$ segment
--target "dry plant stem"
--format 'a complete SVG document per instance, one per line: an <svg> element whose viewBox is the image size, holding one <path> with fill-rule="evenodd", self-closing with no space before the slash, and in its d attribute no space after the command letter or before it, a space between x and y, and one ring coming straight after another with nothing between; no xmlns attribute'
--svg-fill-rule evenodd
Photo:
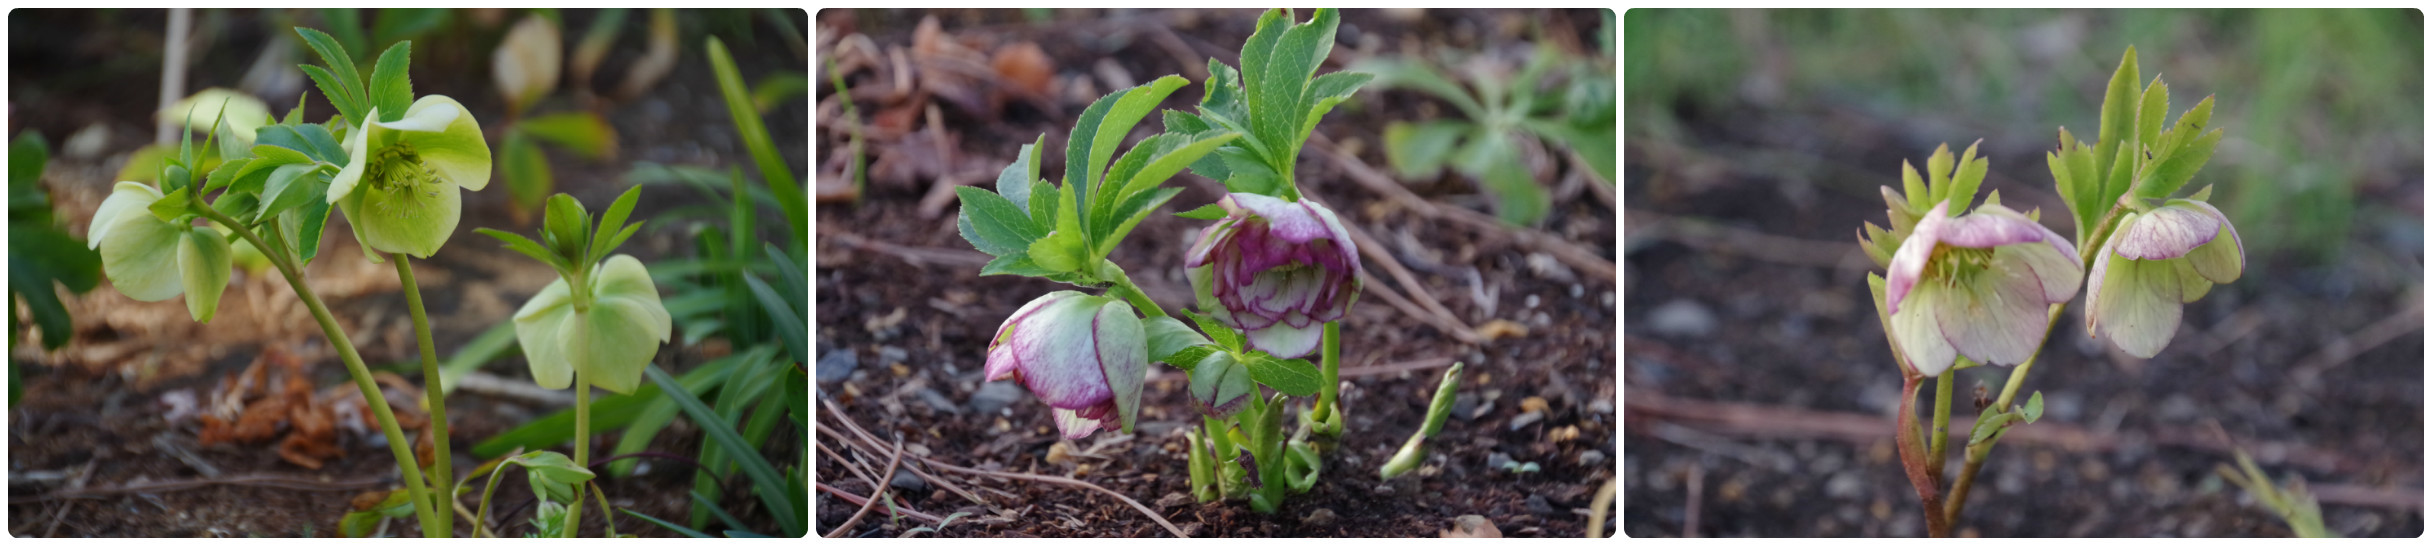
<svg viewBox="0 0 2432 546"><path fill-rule="evenodd" d="M824 483L815 484L819 490L835 496L849 503L859 504L870 501L868 499ZM943 518L899 506L890 507L891 514L923 520L932 524L941 522Z"/></svg>
<svg viewBox="0 0 2432 546"><path fill-rule="evenodd" d="M430 417L430 431L433 439L434 459L428 476L434 488L445 488L452 483L451 455L447 416L439 366L430 326L408 255L397 253L390 256L396 268L415 332L426 384L433 387L424 389L426 396L426 409ZM451 511L442 510L436 512L439 527L453 532L453 515ZM452 493L449 504L454 505Z"/></svg>
<svg viewBox="0 0 2432 546"><path fill-rule="evenodd" d="M1427 201L1353 156L1340 152L1324 135L1312 135L1311 145L1333 159L1354 181L1371 190L1383 195L1425 217L1438 220L1451 220L1468 225L1478 231L1511 235L1516 243L1542 251L1572 267L1609 282L1617 277L1615 262L1559 237L1536 229L1510 226L1488 215L1457 207L1441 207Z"/></svg>
<svg viewBox="0 0 2432 546"><path fill-rule="evenodd" d="M1405 267L1378 241L1357 224L1345 223L1345 227L1362 253L1372 260L1384 266L1388 273L1408 292L1410 297L1437 317L1440 324L1457 328L1448 332L1466 343L1477 344L1484 342L1482 337L1450 311Z"/></svg>
<svg viewBox="0 0 2432 546"><path fill-rule="evenodd" d="M402 477L414 499L414 509L426 537L439 538L452 534L452 529L438 526L432 497L412 451L387 402L355 347L324 304L304 280L299 266L291 260L275 223L270 225L271 240L279 244L268 244L244 225L207 206L194 208L203 216L231 229L270 257L299 299L303 301L323 330L326 338L335 348L382 429L400 469Z"/></svg>
<svg viewBox="0 0 2432 546"><path fill-rule="evenodd" d="M386 480L372 478L325 482L311 477L263 474L249 474L212 478L145 483L137 485L85 488L54 492L37 496L10 497L8 504L26 504L71 499L87 499L126 494L151 493L189 489L217 485L234 485L321 491L342 491L376 487Z"/></svg>
<svg viewBox="0 0 2432 546"><path fill-rule="evenodd" d="M882 480L874 481L874 491L870 497L865 500L853 516L824 536L828 538L840 538L856 526L883 498L891 496L891 478L903 458L902 440L897 438L885 471L881 475L890 477L890 480Z"/></svg>
<svg viewBox="0 0 2432 546"><path fill-rule="evenodd" d="M989 505L983 498L953 483L923 469L918 464L903 466L928 483L937 485L979 505ZM846 468L865 480L872 480L869 470L856 462L842 457L822 444L815 444L821 449L828 450L831 456L837 457L840 462L845 464ZM822 423L814 423L818 430L825 435L841 438L843 436ZM858 449L858 444L852 442L850 438L844 438L846 447Z"/></svg>
<svg viewBox="0 0 2432 546"><path fill-rule="evenodd" d="M1023 473L997 472L963 467L944 463L914 454L914 460L923 461L940 468L971 474L1002 478L1034 481L1087 488L1116 497L1145 515L1177 537L1189 537L1186 533L1159 514L1126 495L1087 482L1066 478ZM846 412L832 400L820 399L821 403L828 408L827 414L833 416L866 445L883 447L885 444L851 420Z"/></svg>

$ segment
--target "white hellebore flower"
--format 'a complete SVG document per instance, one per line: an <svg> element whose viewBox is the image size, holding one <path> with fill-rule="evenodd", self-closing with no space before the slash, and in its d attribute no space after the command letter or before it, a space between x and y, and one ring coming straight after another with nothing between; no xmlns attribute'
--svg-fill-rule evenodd
<svg viewBox="0 0 2432 546"><path fill-rule="evenodd" d="M149 208L165 196L157 189L141 182L121 181L99 207L87 232L88 247L99 250L105 273L119 292L139 301L159 301L184 293L193 320L208 322L214 316L219 298L230 280L232 252L227 239L215 230L161 220Z"/></svg>
<svg viewBox="0 0 2432 546"><path fill-rule="evenodd" d="M588 309L577 303L583 295L575 294L563 277L542 289L514 315L515 328L535 381L546 389L567 389L578 369L585 383L619 393L630 393L639 384L645 366L652 360L660 343L670 341L672 322L643 263L628 255L618 254L602 262L588 277Z"/></svg>
<svg viewBox="0 0 2432 546"><path fill-rule="evenodd" d="M383 123L376 107L366 116L370 121L354 127L344 145L350 156L348 164L332 179L326 200L342 209L364 249L374 262L382 261L379 253L402 253L427 259L449 239L460 219L461 205L458 187L475 192L485 187L491 173L491 156L477 121L460 103L443 95L427 95L414 102L400 120Z"/></svg>
<svg viewBox="0 0 2432 546"><path fill-rule="evenodd" d="M2018 212L1996 204L1981 205L1973 214L1950 219L1947 202L1936 205L1919 222L1891 259L1886 285L1886 303L1891 316L1890 326L1910 364L1927 377L1937 376L1952 366L1958 354L1986 364L2016 365L2031 357L2045 337L2049 305L2069 300L2084 277L2079 256L2069 241Z"/></svg>

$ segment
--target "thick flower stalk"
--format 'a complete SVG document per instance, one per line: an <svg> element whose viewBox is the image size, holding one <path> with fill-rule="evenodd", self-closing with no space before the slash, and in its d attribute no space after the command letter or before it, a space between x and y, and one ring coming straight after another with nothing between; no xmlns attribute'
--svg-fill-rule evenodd
<svg viewBox="0 0 2432 546"><path fill-rule="evenodd" d="M2152 358L2172 339L2181 321L2182 304L2200 299L2215 284L2231 283L2241 275L2244 265L2242 243L2228 219L2216 208L2202 201L2175 198L2150 211L2128 213L2095 259L2088 288L2087 323L2089 336L2107 336L2123 351L2141 358Z"/></svg>
<svg viewBox="0 0 2432 546"><path fill-rule="evenodd" d="M88 247L99 251L105 273L116 290L138 301L160 301L184 293L192 319L206 323L214 316L218 302L231 277L232 250L227 238L216 230L162 220L150 208L165 196L157 189L141 182L121 181L99 207L87 232Z"/></svg>
<svg viewBox="0 0 2432 546"><path fill-rule="evenodd" d="M1088 295L1074 291L1055 291L1032 301L1015 312L1001 326L987 350L986 381L1016 380L1051 408L1056 426L1065 438L1080 439L1107 427L1107 421L1119 419L1120 429L1129 432L1136 419L1148 360L1144 327L1131 306L1116 298Z"/></svg>
<svg viewBox="0 0 2432 546"><path fill-rule="evenodd" d="M671 316L665 309L643 263L628 255L619 254L606 260L581 281L581 294L563 277L542 289L513 316L517 334L536 384L544 388L563 389L571 386L578 371L584 383L619 393L632 393L661 343L671 340Z"/></svg>
<svg viewBox="0 0 2432 546"><path fill-rule="evenodd" d="M1360 293L1362 270L1353 239L1331 210L1308 199L1294 202L1259 194L1235 193L1218 202L1228 215L1206 230L1190 250L1185 265L1203 308L1221 322L1245 333L1249 346L1286 359L1306 356L1319 347L1325 323L1341 320Z"/></svg>
<svg viewBox="0 0 2432 546"><path fill-rule="evenodd" d="M427 259L450 238L461 216L461 197L456 189L477 191L485 187L492 170L490 153L477 121L460 103L443 95L428 95L413 102L401 119L383 122L376 107L366 118L372 120L355 127L344 143L351 160L332 180L326 200L343 210L368 256L377 263L382 253L402 253Z"/></svg>
<svg viewBox="0 0 2432 546"><path fill-rule="evenodd" d="M1925 376L1934 377L1951 367L1957 355L1988 364L2016 365L2032 357L2046 334L2049 305L2069 300L2078 288L2084 272L2072 243L2024 215L1995 203L1984 204L1975 213L1950 219L1948 202L1935 205L1918 223L1893 256L1886 281L1886 305L1891 314L1891 328L1910 364Z"/></svg>

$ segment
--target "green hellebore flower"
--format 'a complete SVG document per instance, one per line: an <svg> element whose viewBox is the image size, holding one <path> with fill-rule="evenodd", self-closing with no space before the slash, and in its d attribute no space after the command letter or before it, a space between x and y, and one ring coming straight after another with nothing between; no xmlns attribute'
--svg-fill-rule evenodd
<svg viewBox="0 0 2432 546"><path fill-rule="evenodd" d="M1958 354L1983 363L2015 365L2031 357L2045 335L2047 306L2072 298L2084 274L2076 251L2069 241L2018 212L1994 203L1981 206L1972 214L1955 219L1948 217L1948 201L1927 212L1893 256L1886 281L1886 296L1893 334L1912 366L1925 376L1937 376L1951 366Z"/></svg>
<svg viewBox="0 0 2432 546"><path fill-rule="evenodd" d="M2090 336L2106 335L2123 351L2141 358L2152 358L2173 338L2181 320L2182 304L2200 299L2215 283L2231 283L2243 273L2243 246L2233 226L2219 210L2205 202L2174 198L2154 210L2125 216L2096 259L2088 288L2087 327Z"/></svg>
<svg viewBox="0 0 2432 546"><path fill-rule="evenodd" d="M215 314L217 304L231 277L232 250L226 238L213 229L201 229L159 219L149 208L165 196L157 189L143 183L121 181L99 207L87 232L88 247L99 250L105 273L119 292L139 301L160 301L183 293L187 295L187 305L194 320L207 323Z"/></svg>
<svg viewBox="0 0 2432 546"><path fill-rule="evenodd" d="M632 393L660 344L671 340L671 316L665 309L643 263L628 255L618 254L604 261L587 280L590 302L587 309L578 308L577 298L564 278L549 284L513 315L517 334L536 383L545 388L560 389L569 387L578 368L585 382L619 393Z"/></svg>
<svg viewBox="0 0 2432 546"><path fill-rule="evenodd" d="M491 172L491 155L475 118L457 101L443 95L428 95L414 102L400 120L383 123L377 108L366 115L369 120L351 131L345 144L351 160L331 181L326 202L337 205L348 218L358 240L374 263L382 261L379 253L402 253L427 259L451 237L461 215L459 187L476 192L486 186Z"/></svg>

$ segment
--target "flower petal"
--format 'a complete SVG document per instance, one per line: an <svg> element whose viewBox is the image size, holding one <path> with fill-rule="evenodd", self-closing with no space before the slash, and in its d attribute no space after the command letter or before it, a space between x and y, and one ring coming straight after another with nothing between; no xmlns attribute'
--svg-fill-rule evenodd
<svg viewBox="0 0 2432 546"><path fill-rule="evenodd" d="M178 228L151 215L148 210L134 209L120 213L107 229L108 236L100 241L99 252L105 273L116 290L137 301L161 301L177 295L183 291L176 260L178 247L183 237Z"/></svg>
<svg viewBox="0 0 2432 546"><path fill-rule="evenodd" d="M359 184L361 178L368 169L368 152L371 147L368 141L369 124L357 124L349 134L343 145L349 155L349 162L333 177L326 195L326 203L337 204L352 194ZM373 119L378 119L378 112L375 106L368 115Z"/></svg>
<svg viewBox="0 0 2432 546"><path fill-rule="evenodd" d="M2053 245L2029 243L1995 248L1991 267L1998 269L2024 269L2031 272L2041 286L2042 303L2061 303L2073 298L2085 276L2078 258Z"/></svg>
<svg viewBox="0 0 2432 546"><path fill-rule="evenodd" d="M97 209L90 222L86 236L89 249L97 249L119 221L127 220L121 215L132 214L150 216L149 207L165 196L159 191L146 183L127 181L122 181L114 185L112 192Z"/></svg>
<svg viewBox="0 0 2432 546"><path fill-rule="evenodd" d="M397 187L389 189L365 188L359 202L348 211L348 220L359 228L364 243L377 252L403 253L422 258L429 258L451 237L461 216L461 192L452 187L439 186Z"/></svg>
<svg viewBox="0 0 2432 546"><path fill-rule="evenodd" d="M2102 334L2108 336L2123 351L2140 358L2151 358L2167 345L2177 330L2180 322L2182 289L2172 263L2165 260L2138 260L2123 257L2110 264L2102 287L2107 291L2099 301L2091 302L2092 311Z"/></svg>
<svg viewBox="0 0 2432 546"><path fill-rule="evenodd" d="M2209 242L2197 247L2186 256L2192 263L2196 272L2214 283L2224 284L2235 281L2242 273L2244 263L2242 243L2234 227L2218 209L2205 202L2180 199L2172 201L2172 206L2181 206L2198 209L2217 220L2221 233L2228 237L2216 236Z"/></svg>
<svg viewBox="0 0 2432 546"><path fill-rule="evenodd" d="M1886 297L1888 309L1896 316L1901 312L1903 303L1920 279L1936 245L1943 226L1948 219L1948 202L1936 204L1918 223L1914 230L1901 244L1890 264L1886 281Z"/></svg>
<svg viewBox="0 0 2432 546"><path fill-rule="evenodd" d="M2177 258L2218 237L2220 220L2217 216L2194 208L2166 205L2137 216L2133 224L2124 223L2114 238L2119 239L2115 250L2123 257L2145 260L2153 260Z"/></svg>
<svg viewBox="0 0 2432 546"><path fill-rule="evenodd" d="M588 366L583 375L584 382L620 393L629 393L638 386L645 366L653 360L659 345L671 339L671 317L663 306L643 264L631 256L620 254L607 259L598 270L593 281L594 302L586 317Z"/></svg>
<svg viewBox="0 0 2432 546"><path fill-rule="evenodd" d="M1095 332L1091 325L1099 308L1109 300L1103 297L1089 296L1064 299L1054 303L1028 319L1014 333L1011 341L1022 365L1018 375L1029 390L1049 406L1068 409L1078 409L1098 404L1112 398L1100 360Z"/></svg>
<svg viewBox="0 0 2432 546"><path fill-rule="evenodd" d="M2104 292L2108 272L2112 259L2117 255L2115 249L2120 239L2116 236L2107 238L2097 253L2097 257L2093 263L2093 268L2087 278L2087 302L2082 310L2086 321L2085 330L2090 338L2099 336L2099 321L2102 317L2095 312L2105 298ZM2139 213L2129 212L2119 221L2121 225L2127 225L2138 219Z"/></svg>
<svg viewBox="0 0 2432 546"><path fill-rule="evenodd" d="M455 100L444 95L427 95L417 99L400 122L381 124L388 129L413 132L399 138L411 142L426 164L437 171L442 178L468 190L478 191L486 186L492 171L491 154L475 117Z"/></svg>
<svg viewBox="0 0 2432 546"><path fill-rule="evenodd" d="M1279 198L1249 193L1230 194L1237 204L1266 221L1275 235L1293 243L1303 243L1329 235L1328 227L1305 202L1299 203L1288 202Z"/></svg>
<svg viewBox="0 0 2432 546"><path fill-rule="evenodd" d="M519 343L527 359L527 364L536 383L546 389L564 389L571 385L573 367L564 353L564 338L567 324L573 321L573 314L568 282L561 278L548 285L524 304L513 317Z"/></svg>
<svg viewBox="0 0 2432 546"><path fill-rule="evenodd" d="M2172 260L2173 268L2177 273L2181 290L2181 303L2195 302L2208 293L2214 283L2204 278L2195 268L2190 259Z"/></svg>
<svg viewBox="0 0 2432 546"><path fill-rule="evenodd" d="M212 319L221 296L231 277L232 250L225 237L210 229L189 229L178 238L176 257L178 268L190 314L195 321L207 323Z"/></svg>
<svg viewBox="0 0 2432 546"><path fill-rule="evenodd" d="M1050 407L1054 422L1063 436L1068 439L1080 439L1088 436L1102 427L1103 421L1080 416L1078 410Z"/></svg>
<svg viewBox="0 0 2432 546"><path fill-rule="evenodd" d="M1905 353L1911 366L1927 377L1937 376L1952 365L1956 351L1946 339L1938 323L1936 315L1941 307L1936 300L1949 296L1942 294L1949 288L1939 284L1929 283L1916 287L1909 296L1910 306L1893 314L1891 322L1892 334L1899 344L1899 349Z"/></svg>
<svg viewBox="0 0 2432 546"><path fill-rule="evenodd" d="M2045 284L2031 270L2021 267L2002 267L1998 264L1950 288L1936 304L1934 313L1943 335L1957 352L1981 363L2015 365L2031 357L2043 338L2048 301L2044 297Z"/></svg>
<svg viewBox="0 0 2432 546"><path fill-rule="evenodd" d="M1950 220L1942 225L1938 237L1941 243L1959 247L1976 248L1988 248L2025 243L2061 240L2057 234L2020 214L1998 204L1981 206L1975 213Z"/></svg>
<svg viewBox="0 0 2432 546"><path fill-rule="evenodd" d="M1248 347L1263 350L1279 358L1298 358L1308 355L1316 349L1322 339L1323 324L1311 323L1305 327L1295 327L1279 322L1265 328L1247 331Z"/></svg>
<svg viewBox="0 0 2432 546"><path fill-rule="evenodd" d="M1098 308L1091 327L1095 332L1096 356L1104 375L1105 384L1110 391L1124 431L1129 432L1138 415L1141 394L1147 369L1145 328L1131 306L1119 300L1113 300Z"/></svg>

